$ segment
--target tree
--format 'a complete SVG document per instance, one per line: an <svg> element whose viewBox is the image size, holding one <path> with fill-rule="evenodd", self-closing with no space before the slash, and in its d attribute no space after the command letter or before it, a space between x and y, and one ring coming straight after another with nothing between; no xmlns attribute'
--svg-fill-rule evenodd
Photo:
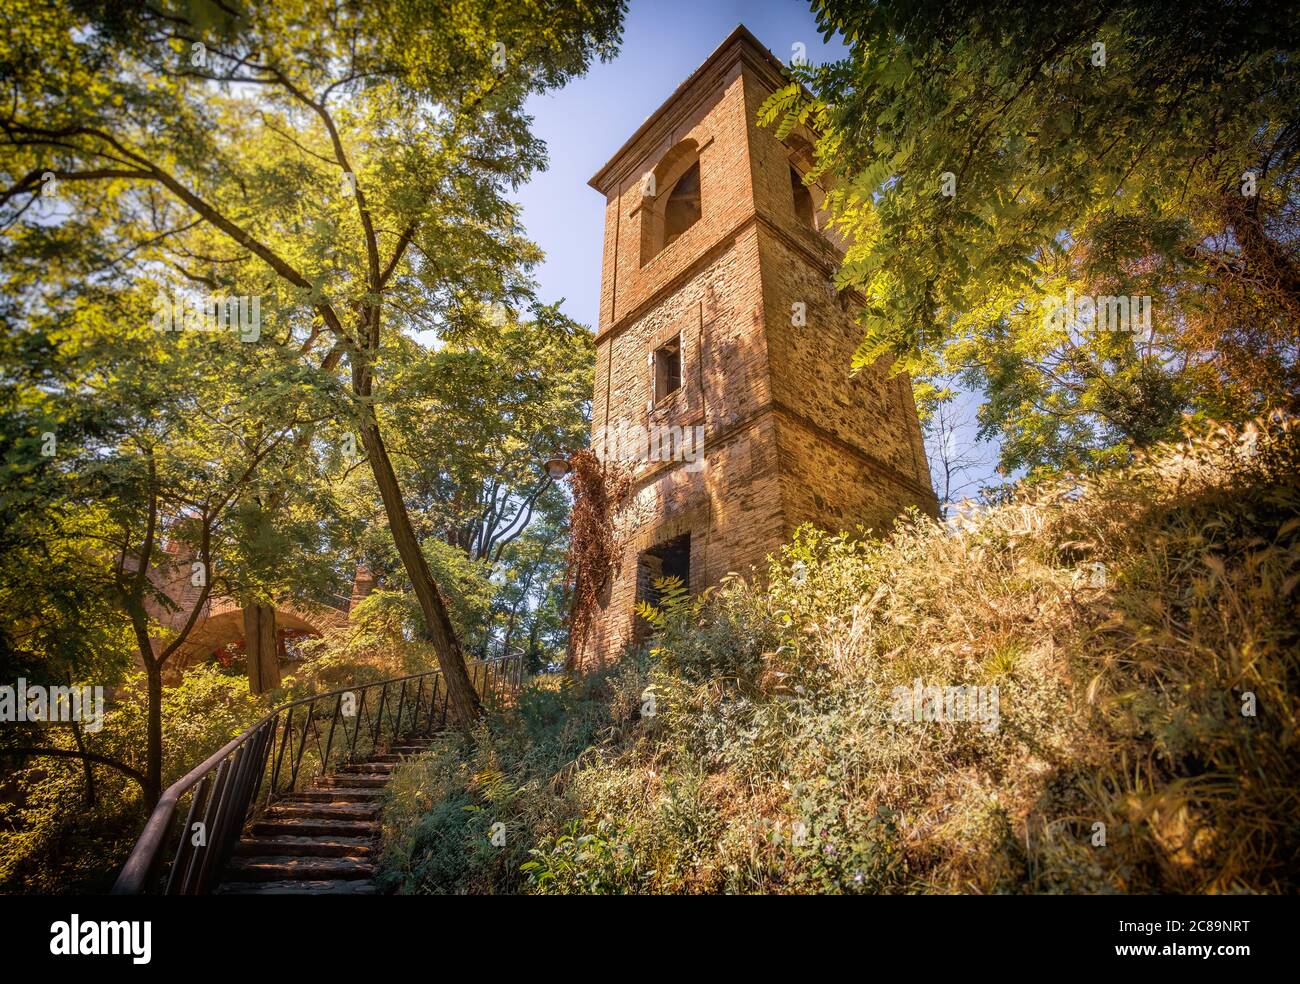
<svg viewBox="0 0 1300 984"><path fill-rule="evenodd" d="M940 518L945 519L952 508L978 489L981 460L967 439L974 424L957 404L957 399L953 397L937 403L931 410L924 423L929 467L940 509Z"/></svg>
<svg viewBox="0 0 1300 984"><path fill-rule="evenodd" d="M503 584L498 596L500 650L503 656L523 649L529 666L535 670L562 659L567 639L563 638L567 613L565 590L567 567L567 552L555 548L569 538L569 502L558 494L553 501L545 504L538 519L505 550L496 570Z"/></svg>
<svg viewBox="0 0 1300 984"><path fill-rule="evenodd" d="M503 310L457 332L455 337L431 355L417 354L394 371L395 393L384 409L397 439L393 447L403 485L418 507L427 532L464 551L467 556L495 568L508 545L518 539L539 508L566 508L567 499L541 466L548 457L584 446L588 438L594 349L590 330L560 314L556 306L538 306L527 320Z"/></svg>
<svg viewBox="0 0 1300 984"><path fill-rule="evenodd" d="M296 510L312 486L313 460L294 447L296 433L336 416L342 390L330 377L306 379L313 371L289 352L261 352L230 334L160 333L152 325L151 289L126 292L85 284L73 275L87 257L70 250L49 274L70 303L5 324L7 343L2 354L5 470L0 474L0 501L19 505L5 517L6 548L0 567L0 636L19 665L36 679L119 683L136 660L145 672L146 712L142 761L113 759L87 750L78 734L76 750L47 745L8 746L8 754L72 756L114 768L138 783L150 808L160 796L163 765L163 677L196 627L210 596L272 591L276 574L252 559L260 548L292 567L300 585L330 577L319 535L329 517L317 507L313 522L301 523ZM296 493L252 535L249 528L270 488L290 486Z"/></svg>
<svg viewBox="0 0 1300 984"><path fill-rule="evenodd" d="M544 148L528 131L523 100L582 71L593 56L609 56L618 40L622 11L618 2L546 2L521 6L477 1L444 6L398 0L229 4L199 0L167 7L85 3L60 8L25 0L6 6L0 36L0 62L10 90L0 117L0 167L10 178L0 197L9 225L20 222L41 193L57 189L71 215L94 216L79 229L99 247L109 270L120 270L126 257L216 294L257 297L268 339L328 374L345 370L352 397L350 413L385 508L387 522L437 651L454 717L464 724L480 713L451 621L416 536L380 424L384 372L397 334L426 326L453 331L463 311L527 296L526 270L538 253L523 237L505 194L544 162Z"/></svg>
<svg viewBox="0 0 1300 984"><path fill-rule="evenodd" d="M1052 470L1106 465L1176 430L1185 413L1235 417L1295 406L1300 382L1296 342L1300 311L1300 78L1295 70L1299 23L1285 5L1197 0L1187 4L1070 2L1044 17L1040 7L1015 0L978 4L814 1L821 30L846 38L851 55L840 63L793 69L794 82L767 102L761 118L783 134L806 122L818 132L818 171L836 184L828 199L836 227L850 243L837 283L861 293L864 338L855 366L887 358L919 380L921 403L945 399L951 377L986 391L981 431L1002 436L1002 467Z"/></svg>
<svg viewBox="0 0 1300 984"><path fill-rule="evenodd" d="M562 539L569 497L540 467L544 459L586 443L589 420L592 337L589 329L561 315L554 306L536 306L529 318L501 309L458 327L453 337L430 353L412 339L399 340L390 362L390 396L382 403L380 424L392 435L391 452L417 535L447 599L466 650L482 655L523 630L531 608L544 595L556 567L563 565ZM408 586L386 531L370 474L340 457L336 487L351 518L361 561L389 590ZM539 521L545 532L529 536ZM486 597L490 609L484 612L478 603ZM537 555L544 543L549 554Z"/></svg>

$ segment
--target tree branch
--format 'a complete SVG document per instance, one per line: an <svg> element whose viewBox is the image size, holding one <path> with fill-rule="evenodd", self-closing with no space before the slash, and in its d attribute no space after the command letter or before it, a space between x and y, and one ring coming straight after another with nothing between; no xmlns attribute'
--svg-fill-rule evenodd
<svg viewBox="0 0 1300 984"><path fill-rule="evenodd" d="M65 749L19 746L21 747L0 749L0 755L16 755L41 756L77 759L107 766L116 770L134 781L143 789L146 784L143 774L131 767L105 756L94 753Z"/></svg>

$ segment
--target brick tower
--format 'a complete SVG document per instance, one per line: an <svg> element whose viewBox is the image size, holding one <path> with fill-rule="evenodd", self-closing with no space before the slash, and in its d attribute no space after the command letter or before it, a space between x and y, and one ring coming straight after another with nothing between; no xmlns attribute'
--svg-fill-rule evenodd
<svg viewBox="0 0 1300 984"><path fill-rule="evenodd" d="M908 505L937 512L908 379L888 379L883 365L849 379L848 366L861 334L852 322L853 304L830 285L843 253L825 224L823 187L804 185L814 134L797 130L783 141L754 122L760 105L784 81L780 63L742 25L637 130L590 182L607 199L593 417L593 446L601 456L634 461L631 500L616 518L619 566L602 596L603 606L579 655L586 667L614 660L639 631L633 609L658 575L677 574L697 593L730 573L758 567L805 521L826 529L883 528Z"/></svg>

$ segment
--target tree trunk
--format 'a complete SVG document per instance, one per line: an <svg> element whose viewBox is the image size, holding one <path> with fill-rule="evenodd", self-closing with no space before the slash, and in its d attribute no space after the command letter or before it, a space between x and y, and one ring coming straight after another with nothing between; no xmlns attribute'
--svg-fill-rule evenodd
<svg viewBox="0 0 1300 984"><path fill-rule="evenodd" d="M526 652L526 665L531 673L540 663L537 657L539 647L539 638L542 619L542 613L547 595L543 597L537 608L529 628L528 639L528 644Z"/></svg>
<svg viewBox="0 0 1300 984"><path fill-rule="evenodd" d="M501 654L503 658L509 656L509 646L513 634L519 602L511 606L510 614L504 634Z"/></svg>
<svg viewBox="0 0 1300 984"><path fill-rule="evenodd" d="M363 410L360 430L363 444L383 502L391 533L420 605L447 689L449 707L454 721L463 728L482 716L482 705L470 679L459 643L444 604L415 534L389 457L376 424Z"/></svg>
<svg viewBox="0 0 1300 984"><path fill-rule="evenodd" d="M96 804L96 792L94 778L93 764L89 759L82 757L82 761L85 779L84 796L84 806L88 809L93 809ZM83 732L80 723L74 720L71 725L75 741L79 752L84 756L87 750Z"/></svg>
<svg viewBox="0 0 1300 984"><path fill-rule="evenodd" d="M538 564L534 564L529 567L528 574L521 589L520 597L516 603L511 606L510 615L504 635L502 653L503 657L509 657L509 644L513 635L518 611L521 605L527 610L526 606L527 596L537 569ZM549 550L550 543L546 545Z"/></svg>
<svg viewBox="0 0 1300 984"><path fill-rule="evenodd" d="M163 752L162 741L162 677L161 668L153 659L146 659L146 670L148 716L147 725L147 750L143 794L147 811L152 813L161 796L161 773Z"/></svg>
<svg viewBox="0 0 1300 984"><path fill-rule="evenodd" d="M281 682L278 654L275 609L271 606L250 603L243 611L244 636L250 691L256 694L265 693L279 686Z"/></svg>

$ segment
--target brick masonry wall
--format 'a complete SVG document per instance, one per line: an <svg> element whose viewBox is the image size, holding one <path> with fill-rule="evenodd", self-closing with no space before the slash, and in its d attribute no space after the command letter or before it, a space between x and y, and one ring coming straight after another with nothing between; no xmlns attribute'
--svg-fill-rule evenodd
<svg viewBox="0 0 1300 984"><path fill-rule="evenodd" d="M692 591L697 592L733 573L747 576L765 569L765 558L785 537L776 420L770 412L752 426L734 430L728 438L706 451L704 468L695 471L683 465L649 471L635 486L629 503L616 522L618 567L609 587L606 604L580 654L583 667L590 668L616 660L634 633L633 609L637 598L638 560L643 552L688 532L691 537L690 566Z"/></svg>
<svg viewBox="0 0 1300 984"><path fill-rule="evenodd" d="M858 339L849 304L838 298L829 281L840 256L830 240L797 219L790 184L791 149L753 121L778 78L746 31L726 42L595 181L608 198L593 414L593 436L621 426L704 427L704 468L685 461L636 463L632 496L616 522L618 566L591 635L579 652L582 665L590 667L617 659L634 634L639 562L643 552L689 532L691 590L697 592L733 573L761 577L769 557L803 521L836 530L864 525L880 530L910 504L936 511L909 383L876 367L850 379L847 369ZM702 218L648 262L641 263L642 176L685 139L699 145ZM660 344L681 334L683 387L653 406L653 369L647 356ZM792 304L807 304L806 325L791 325Z"/></svg>
<svg viewBox="0 0 1300 984"><path fill-rule="evenodd" d="M626 167L607 203L602 281L601 334L609 330L651 300L680 277L754 209L747 152L744 89L738 64L713 72L681 99L683 116L665 121L661 130L647 133L630 158L636 163ZM642 266L641 259L641 210L645 204L644 177L671 149L686 140L694 140L699 150L702 215L699 221Z"/></svg>

